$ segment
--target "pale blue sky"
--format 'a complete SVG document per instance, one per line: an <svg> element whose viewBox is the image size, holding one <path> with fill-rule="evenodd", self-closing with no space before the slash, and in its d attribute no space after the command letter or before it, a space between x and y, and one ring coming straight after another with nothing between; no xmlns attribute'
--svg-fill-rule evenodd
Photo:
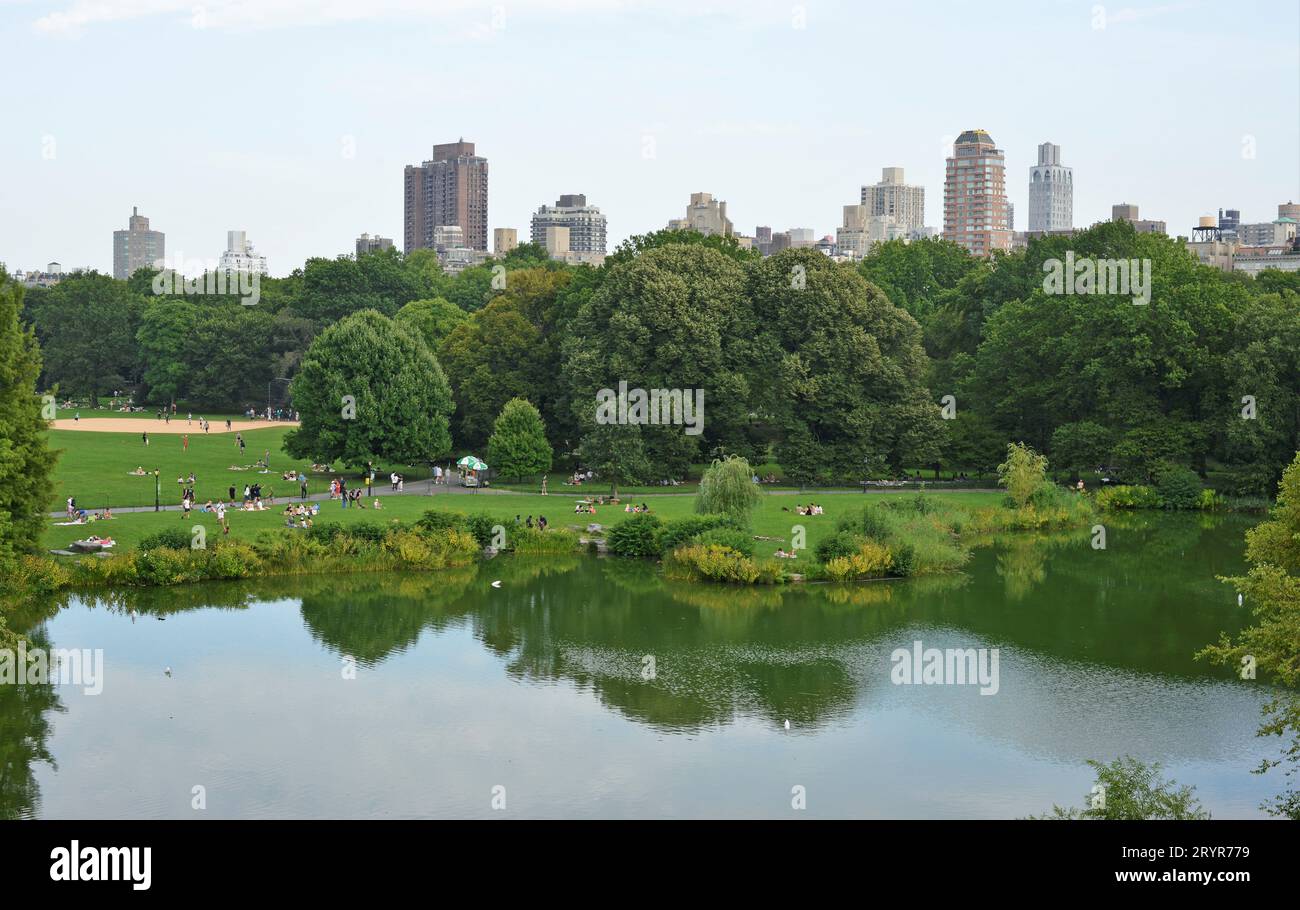
<svg viewBox="0 0 1300 910"><path fill-rule="evenodd" d="M216 259L229 229L244 229L280 276L312 256L349 252L361 231L402 238L402 166L425 159L434 143L470 139L491 164L490 226L527 230L530 212L564 193L584 193L608 215L611 244L681 216L691 191L707 191L726 200L737 229L806 227L832 234L846 205L891 165L927 188L926 222L940 227L945 144L964 128L986 128L1005 151L1018 229L1026 228L1028 171L1041 141L1055 141L1075 173L1075 225L1108 218L1111 204L1127 200L1185 235L1200 215L1235 206L1247 221L1273 220L1278 202L1300 198L1300 1L1171 3L1130 6L1061 0L903 3L556 0L420 3L409 0L52 0L2 0L4 142L0 144L0 259L11 269L41 267L50 260L111 271L111 237L137 205L167 237L168 255Z"/></svg>

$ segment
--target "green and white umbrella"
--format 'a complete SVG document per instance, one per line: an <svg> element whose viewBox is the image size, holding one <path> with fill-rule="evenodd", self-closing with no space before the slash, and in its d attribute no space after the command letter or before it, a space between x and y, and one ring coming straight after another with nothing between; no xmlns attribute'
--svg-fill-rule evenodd
<svg viewBox="0 0 1300 910"><path fill-rule="evenodd" d="M486 470L488 466L476 456L468 455L456 462L458 466L466 468L470 470L479 471Z"/></svg>

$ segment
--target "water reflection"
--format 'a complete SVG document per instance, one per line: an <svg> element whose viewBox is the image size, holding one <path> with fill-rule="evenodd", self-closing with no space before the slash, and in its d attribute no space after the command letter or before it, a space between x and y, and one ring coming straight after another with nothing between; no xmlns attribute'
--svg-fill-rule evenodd
<svg viewBox="0 0 1300 910"><path fill-rule="evenodd" d="M395 686L434 702L439 724L490 731L519 762L534 761L539 719L513 717L527 690L572 691L557 722L592 750L618 749L619 738L580 726L592 703L656 736L725 738L751 728L801 738L860 736L877 724L902 741L929 740L954 761L963 749L1005 750L997 760L1072 763L1129 752L1154 760L1242 763L1262 692L1191 660L1195 650L1246 619L1216 575L1240 571L1243 521L1142 515L1107 519L1107 549L1094 551L1087 530L1040 536L1010 535L988 542L960 575L855 585L738 588L665 582L650 564L609 559L496 559L466 570L426 574L299 577L69 598L66 611L48 625L55 632L88 609L133 618L205 617L203 649L221 659L206 697L239 713L239 685L224 682L225 664L262 668L256 645L276 649L282 678L301 687L293 721L309 736L335 722L330 698L315 695L315 664L279 617L295 609L304 635L333 660L349 658L389 687L354 696L377 725L372 734L399 742L416 722L390 706ZM50 720L61 704L49 687L3 687L0 702L4 778L0 779L0 811L7 817L41 814L34 768L53 762ZM889 683L889 653L916 640L938 647L998 647L1003 653L1001 692L988 699L962 687L897 687ZM439 762L483 760L468 747L439 739ZM126 712L113 719L130 728L132 706L106 700L78 711ZM495 676L453 644L464 636L497 668ZM188 629L149 632L172 646L199 633ZM748 758L762 768L776 747L764 740ZM55 602L26 617L39 636ZM617 759L634 768L641 759L624 748ZM346 805L319 807L323 814L347 815ZM868 762L873 748L866 738L855 748ZM88 783L44 775L73 789ZM924 769L895 770L901 783ZM272 792L270 805L298 804Z"/></svg>

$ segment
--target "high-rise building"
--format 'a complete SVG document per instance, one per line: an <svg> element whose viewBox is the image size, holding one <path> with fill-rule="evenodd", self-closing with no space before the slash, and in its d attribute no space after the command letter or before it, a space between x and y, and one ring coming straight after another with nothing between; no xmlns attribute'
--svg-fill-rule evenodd
<svg viewBox="0 0 1300 910"><path fill-rule="evenodd" d="M356 253L358 257L369 253L392 249L394 245L392 239L364 233L356 241Z"/></svg>
<svg viewBox="0 0 1300 910"><path fill-rule="evenodd" d="M899 167L887 167L882 169L882 179L878 184L861 187L861 204L866 207L866 216L889 216L907 232L920 231L924 226L924 187L905 184L904 169Z"/></svg>
<svg viewBox="0 0 1300 910"><path fill-rule="evenodd" d="M996 147L990 135L982 130L969 130L962 133L954 144L953 155L946 160L943 237L965 247L975 255L988 256L995 250L1011 250L1012 238L1005 184L1005 157L1003 151Z"/></svg>
<svg viewBox="0 0 1300 910"><path fill-rule="evenodd" d="M1286 217L1281 217L1272 222L1240 224L1237 233L1240 244L1245 247L1279 247L1291 244L1296 238L1297 220Z"/></svg>
<svg viewBox="0 0 1300 910"><path fill-rule="evenodd" d="M404 251L434 247L433 230L440 226L458 226L463 230L466 248L487 251L488 197L488 159L476 155L474 143L462 141L434 146L432 158L419 165L406 166L404 173Z"/></svg>
<svg viewBox="0 0 1300 910"><path fill-rule="evenodd" d="M494 241L493 248L495 256L500 257L505 255L518 246L517 230L513 228L496 228L494 231Z"/></svg>
<svg viewBox="0 0 1300 910"><path fill-rule="evenodd" d="M165 236L163 232L150 230L148 217L138 215L138 208L133 206L133 213L128 222L128 230L113 231L114 259L114 278L126 280L139 268L161 268L165 255Z"/></svg>
<svg viewBox="0 0 1300 910"><path fill-rule="evenodd" d="M1072 168L1063 166L1060 161L1060 146L1049 142L1038 145L1038 163L1032 167L1029 188L1028 232L1068 231L1073 227L1073 193Z"/></svg>
<svg viewBox="0 0 1300 910"><path fill-rule="evenodd" d="M261 275L267 275L266 257L256 253L252 244L247 241L245 231L228 231L228 240L227 247L220 257L219 270L225 272L240 272Z"/></svg>
<svg viewBox="0 0 1300 910"><path fill-rule="evenodd" d="M544 245L547 229L553 227L568 227L570 251L585 253L606 253L606 218L596 206L587 206L585 194L561 195L554 206L542 205L532 217L530 234L532 243Z"/></svg>
<svg viewBox="0 0 1300 910"><path fill-rule="evenodd" d="M1233 209L1226 209L1220 208L1218 216L1218 226L1223 236L1228 239L1236 239L1240 223L1240 211Z"/></svg>
<svg viewBox="0 0 1300 910"><path fill-rule="evenodd" d="M837 229L835 244L835 254L846 259L857 260L863 258L875 244L891 240L908 238L912 234L891 215L871 214L869 204L843 206L843 225Z"/></svg>
<svg viewBox="0 0 1300 910"><path fill-rule="evenodd" d="M1166 233L1166 225L1165 221L1143 220L1139 219L1139 206L1122 202L1112 206L1112 221L1126 221L1131 222L1138 233Z"/></svg>
<svg viewBox="0 0 1300 910"><path fill-rule="evenodd" d="M732 222L726 216L726 201L716 200L708 193L692 193L686 212L686 217L682 219L672 219L667 227L672 230L694 230L706 235L732 236L733 232Z"/></svg>
<svg viewBox="0 0 1300 910"><path fill-rule="evenodd" d="M810 248L814 246L815 242L815 233L813 229L803 228L791 228L786 232L790 240L790 246L793 248Z"/></svg>

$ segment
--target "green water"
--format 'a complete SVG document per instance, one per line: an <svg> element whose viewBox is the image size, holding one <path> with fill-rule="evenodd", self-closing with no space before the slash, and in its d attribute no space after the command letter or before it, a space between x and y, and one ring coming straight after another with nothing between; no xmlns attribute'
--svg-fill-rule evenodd
<svg viewBox="0 0 1300 910"><path fill-rule="evenodd" d="M584 557L531 560L500 558L460 572L282 579L68 599L51 617L20 616L47 647L103 649L103 692L92 696L73 686L0 686L0 816L69 817L1018 817L1081 801L1093 782L1084 760L1128 754L1161 762L1218 817L1252 816L1281 782L1249 773L1277 744L1253 736L1267 688L1193 661L1194 651L1249 618L1216 575L1241 571L1243 519L1143 516L1110 526L1106 551L1093 550L1086 531L982 548L961 576L861 585L747 589L665 583L650 564ZM998 649L997 694L969 685L895 685L891 652L922 647Z"/></svg>

